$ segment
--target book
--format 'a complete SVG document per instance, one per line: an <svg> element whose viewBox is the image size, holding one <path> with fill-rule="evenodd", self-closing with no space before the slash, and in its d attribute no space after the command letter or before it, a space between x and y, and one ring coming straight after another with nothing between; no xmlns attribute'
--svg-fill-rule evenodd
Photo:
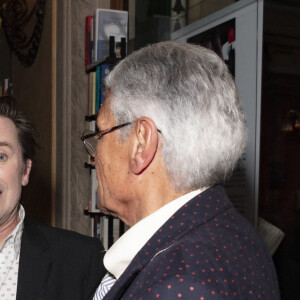
<svg viewBox="0 0 300 300"><path fill-rule="evenodd" d="M5 96L9 96L13 95L13 87L11 79L7 78L4 79L3 91L3 95Z"/></svg>
<svg viewBox="0 0 300 300"><path fill-rule="evenodd" d="M112 216L108 216L108 248L110 248L114 242L113 235L114 217Z"/></svg>
<svg viewBox="0 0 300 300"><path fill-rule="evenodd" d="M118 239L120 236L120 227L121 223L120 219L114 218L113 221L113 243L115 243Z"/></svg>
<svg viewBox="0 0 300 300"><path fill-rule="evenodd" d="M120 11L103 9L96 9L93 16L86 16L85 63L86 71L88 75L87 108L87 114L84 119L89 123L88 129L92 131L98 131L96 123L97 113L104 101L106 96L104 83L105 78L113 67L118 61L126 56L127 50L127 34L128 12L124 11ZM108 216L103 215L97 207L98 200L97 189L98 184L95 170L93 165L94 161L88 156L88 163L84 163L86 167L90 168L91 179L90 188L90 194L88 210L89 213L94 213L93 234L101 240L106 250L129 228L123 222L118 219ZM93 34L93 38L88 39L89 33ZM93 41L93 48L91 46ZM93 50L91 53L91 47Z"/></svg>
<svg viewBox="0 0 300 300"><path fill-rule="evenodd" d="M93 115L93 72L89 72L88 75L88 115Z"/></svg>
<svg viewBox="0 0 300 300"><path fill-rule="evenodd" d="M97 191L98 187L98 183L96 175L96 173L95 169L91 169L91 201L89 209L90 212L100 212L100 211L97 207L98 198Z"/></svg>
<svg viewBox="0 0 300 300"><path fill-rule="evenodd" d="M95 89L96 87L95 94L95 113L97 114L98 111L100 107L100 101L101 83L101 65L98 65L96 68L96 84Z"/></svg>
<svg viewBox="0 0 300 300"><path fill-rule="evenodd" d="M96 9L94 12L94 57L95 55L94 61L101 61L109 56L109 42L110 36L113 36L115 40L114 51L114 56L117 58L121 58L121 46L120 48L121 38L125 38L127 41L128 23L128 12L126 11L115 10L105 9Z"/></svg>
<svg viewBox="0 0 300 300"><path fill-rule="evenodd" d="M96 114L96 72L92 72L91 74L92 84L91 82L92 88L91 100L92 106L92 113L93 115Z"/></svg>
<svg viewBox="0 0 300 300"><path fill-rule="evenodd" d="M103 245L103 246L107 251L109 247L108 231L109 223L109 217L107 216L102 216L100 220L100 239Z"/></svg>
<svg viewBox="0 0 300 300"><path fill-rule="evenodd" d="M85 66L87 66L91 64L93 60L92 56L93 48L93 15L87 15L85 19Z"/></svg>

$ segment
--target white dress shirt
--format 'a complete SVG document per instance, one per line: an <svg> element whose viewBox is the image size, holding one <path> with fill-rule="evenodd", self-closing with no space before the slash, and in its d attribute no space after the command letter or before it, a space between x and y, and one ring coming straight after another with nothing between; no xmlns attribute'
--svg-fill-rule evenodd
<svg viewBox="0 0 300 300"><path fill-rule="evenodd" d="M19 268L19 262L21 243L21 239L23 231L25 214L24 208L20 205L19 213L20 221L15 228L9 235L5 240L3 244L0 249L0 300L11 300L16 299L17 287L18 274Z"/></svg>

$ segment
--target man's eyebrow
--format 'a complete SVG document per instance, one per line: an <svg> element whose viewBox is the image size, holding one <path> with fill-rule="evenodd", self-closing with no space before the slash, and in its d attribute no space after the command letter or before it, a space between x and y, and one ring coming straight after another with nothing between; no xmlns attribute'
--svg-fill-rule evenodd
<svg viewBox="0 0 300 300"><path fill-rule="evenodd" d="M0 141L0 147L7 147L11 149L13 149L13 147L11 146L12 145L6 142Z"/></svg>

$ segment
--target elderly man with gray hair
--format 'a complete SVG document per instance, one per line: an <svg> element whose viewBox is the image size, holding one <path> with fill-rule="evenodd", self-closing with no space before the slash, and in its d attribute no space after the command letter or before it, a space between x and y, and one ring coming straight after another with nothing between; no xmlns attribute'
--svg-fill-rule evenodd
<svg viewBox="0 0 300 300"><path fill-rule="evenodd" d="M259 234L234 208L221 185L230 175L244 150L246 142L246 133L244 118L235 84L223 61L213 52L199 46L183 43L164 42L148 46L130 55L118 64L106 79L107 97L97 116L98 132L81 137L88 151L94 158L98 181L98 204L101 211L119 218L131 227L106 253L104 262L107 272L93 299L198 299L260 299L279 299L279 290L273 262Z"/></svg>

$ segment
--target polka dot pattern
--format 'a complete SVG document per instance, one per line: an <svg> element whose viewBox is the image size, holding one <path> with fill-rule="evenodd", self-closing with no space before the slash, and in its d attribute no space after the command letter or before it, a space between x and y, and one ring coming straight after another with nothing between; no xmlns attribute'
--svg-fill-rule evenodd
<svg viewBox="0 0 300 300"><path fill-rule="evenodd" d="M272 260L261 238L257 232L235 209L227 197L222 186L217 186L202 193L187 203L172 216L152 237L139 252L125 271L104 299L195 299L199 300L214 299L280 299L277 278Z"/></svg>

